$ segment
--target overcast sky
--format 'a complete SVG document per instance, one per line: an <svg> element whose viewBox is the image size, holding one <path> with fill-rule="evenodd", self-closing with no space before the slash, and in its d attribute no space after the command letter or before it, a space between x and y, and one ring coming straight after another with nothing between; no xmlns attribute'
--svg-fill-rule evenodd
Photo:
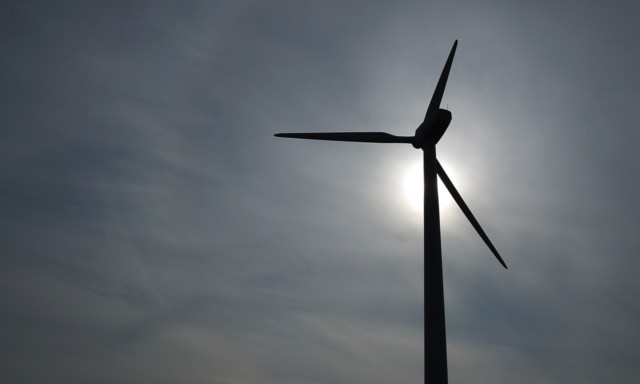
<svg viewBox="0 0 640 384"><path fill-rule="evenodd" d="M273 138L276 132L381 131L410 136L421 121L454 39L459 43L442 106L452 111L453 121L436 150L455 184L510 267L504 271L455 205L443 206L441 216L449 369L451 383L640 383L640 235L639 124L640 6L631 1L377 2L373 1L41 2L3 1L0 7L0 380L9 383L418 383L423 381L423 264L422 213L411 206L402 187L405 175L421 158L421 152L407 145L311 142Z"/></svg>

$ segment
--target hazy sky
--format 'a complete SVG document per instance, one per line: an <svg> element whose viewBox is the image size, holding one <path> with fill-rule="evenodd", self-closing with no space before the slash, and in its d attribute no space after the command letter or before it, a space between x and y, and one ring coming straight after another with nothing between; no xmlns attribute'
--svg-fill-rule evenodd
<svg viewBox="0 0 640 384"><path fill-rule="evenodd" d="M2 1L0 11L0 380L9 383L418 383L423 381L423 307L422 214L410 205L403 189L404 176L422 157L412 146L297 141L273 138L275 132L382 131L409 136L420 123L452 43L460 40L442 105L453 112L453 121L438 147L439 158L511 269L504 271L455 205L441 209L450 383L640 383L640 203L639 157L640 6L631 1L577 2L396 2L355 1L47 2Z"/></svg>

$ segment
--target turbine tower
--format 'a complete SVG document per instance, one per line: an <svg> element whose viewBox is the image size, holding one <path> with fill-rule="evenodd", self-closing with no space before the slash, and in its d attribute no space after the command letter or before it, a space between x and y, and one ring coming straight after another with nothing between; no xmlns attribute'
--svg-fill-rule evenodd
<svg viewBox="0 0 640 384"><path fill-rule="evenodd" d="M505 263L473 215L436 158L436 145L450 124L452 117L451 111L439 108L442 98L458 42L456 39L446 62L427 110L424 120L416 130L414 136L397 136L382 132L337 132L315 133L277 133L276 137L318 140L377 143L400 143L411 144L417 149L423 149L424 189L424 321L425 365L425 383L434 384L443 384L448 382L445 319L440 228L437 181L438 176L472 225L503 267L507 268Z"/></svg>

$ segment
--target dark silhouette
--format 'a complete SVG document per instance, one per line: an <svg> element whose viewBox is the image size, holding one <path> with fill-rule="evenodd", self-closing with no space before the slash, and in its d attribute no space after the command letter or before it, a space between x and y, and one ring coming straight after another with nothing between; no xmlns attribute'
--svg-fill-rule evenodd
<svg viewBox="0 0 640 384"><path fill-rule="evenodd" d="M381 132L296 133L279 133L274 136L291 138L321 140L384 143L408 143L423 150L425 188L424 193L424 271L425 275L424 292L425 308L424 321L425 343L425 383L447 383L447 364L445 320L440 230L437 179L438 175L458 205L486 244L504 268L508 268L448 177L436 158L436 145L446 130L452 119L451 111L440 109L440 105L458 42L456 40L449 55L427 110L424 120L417 129L413 137L393 135Z"/></svg>

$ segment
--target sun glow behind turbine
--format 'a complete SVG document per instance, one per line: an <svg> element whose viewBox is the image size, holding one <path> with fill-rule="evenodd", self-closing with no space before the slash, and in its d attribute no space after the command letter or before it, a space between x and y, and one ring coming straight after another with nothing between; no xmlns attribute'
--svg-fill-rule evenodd
<svg viewBox="0 0 640 384"><path fill-rule="evenodd" d="M423 165L421 161L419 161L409 167L403 176L402 184L405 197L411 209L422 213L424 201L424 190ZM438 188L439 206L441 211L450 206L453 200L450 194L441 180L438 180ZM443 164L452 180L456 180L455 174L449 165Z"/></svg>

